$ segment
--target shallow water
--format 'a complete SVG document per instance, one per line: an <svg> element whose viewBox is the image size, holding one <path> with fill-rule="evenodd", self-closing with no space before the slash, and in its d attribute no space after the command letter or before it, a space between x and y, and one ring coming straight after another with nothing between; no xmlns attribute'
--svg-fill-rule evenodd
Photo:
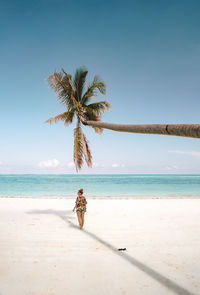
<svg viewBox="0 0 200 295"><path fill-rule="evenodd" d="M67 197L76 196L77 190L80 188L84 188L86 197L166 197L200 197L200 175L51 175L38 175L0 175L0 196L21 197Z"/></svg>

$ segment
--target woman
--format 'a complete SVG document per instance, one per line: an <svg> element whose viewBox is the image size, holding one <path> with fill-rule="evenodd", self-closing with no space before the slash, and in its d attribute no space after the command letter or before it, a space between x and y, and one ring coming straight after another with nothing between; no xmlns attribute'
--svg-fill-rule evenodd
<svg viewBox="0 0 200 295"><path fill-rule="evenodd" d="M73 209L73 213L76 207L76 209L77 215L80 227L82 230L84 223L84 215L86 211L86 206L87 202L85 197L83 195L83 189L80 189L78 192L78 196L77 196L75 205Z"/></svg>

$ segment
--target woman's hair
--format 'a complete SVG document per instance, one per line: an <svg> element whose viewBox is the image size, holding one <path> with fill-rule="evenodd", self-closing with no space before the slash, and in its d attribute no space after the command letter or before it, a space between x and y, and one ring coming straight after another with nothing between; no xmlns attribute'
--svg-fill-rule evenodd
<svg viewBox="0 0 200 295"><path fill-rule="evenodd" d="M81 189L77 192L83 194L83 189Z"/></svg>

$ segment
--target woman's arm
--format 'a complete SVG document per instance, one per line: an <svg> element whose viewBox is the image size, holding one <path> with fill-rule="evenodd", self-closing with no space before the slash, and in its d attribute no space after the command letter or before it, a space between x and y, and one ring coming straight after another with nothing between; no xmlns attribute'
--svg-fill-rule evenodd
<svg viewBox="0 0 200 295"><path fill-rule="evenodd" d="M73 213L74 211L77 206L77 198L75 204L75 205L73 209Z"/></svg>

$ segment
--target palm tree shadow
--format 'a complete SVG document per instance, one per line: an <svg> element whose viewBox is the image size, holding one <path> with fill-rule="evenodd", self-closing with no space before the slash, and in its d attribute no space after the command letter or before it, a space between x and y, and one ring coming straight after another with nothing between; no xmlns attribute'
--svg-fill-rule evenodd
<svg viewBox="0 0 200 295"><path fill-rule="evenodd" d="M81 232L96 240L100 243L108 248L116 254L128 262L132 265L145 273L170 290L179 295L194 295L196 294L190 292L173 281L169 279L155 270L141 262L135 258L126 253L122 252L119 252L118 249L111 244L96 235L95 234L84 229L82 229ZM31 214L52 214L57 216L60 218L69 225L69 226L74 228L80 230L79 226L78 226L72 221L76 218L70 215L72 215L72 211L68 210L54 210L51 209L47 210L33 210L26 213Z"/></svg>

